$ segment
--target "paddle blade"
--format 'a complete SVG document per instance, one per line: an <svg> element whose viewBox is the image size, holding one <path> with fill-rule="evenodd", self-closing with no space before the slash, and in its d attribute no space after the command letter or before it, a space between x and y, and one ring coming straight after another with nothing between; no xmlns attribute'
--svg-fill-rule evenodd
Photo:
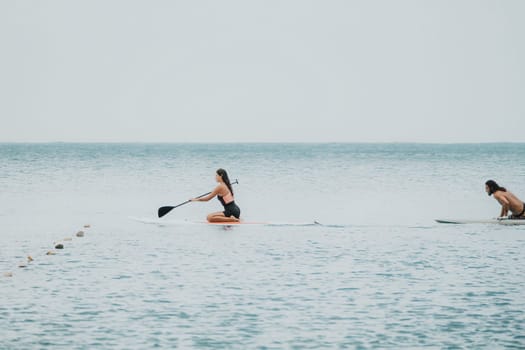
<svg viewBox="0 0 525 350"><path fill-rule="evenodd" d="M174 207L172 206L163 206L158 209L158 217L160 218L164 216L171 211Z"/></svg>

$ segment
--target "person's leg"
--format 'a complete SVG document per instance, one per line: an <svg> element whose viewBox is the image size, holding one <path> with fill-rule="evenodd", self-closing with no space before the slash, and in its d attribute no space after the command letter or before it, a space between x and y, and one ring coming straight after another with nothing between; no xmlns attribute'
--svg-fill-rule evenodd
<svg viewBox="0 0 525 350"><path fill-rule="evenodd" d="M525 203L523 203L523 211L522 209L521 213L517 214L518 215L513 214L509 217L512 219L525 219Z"/></svg>
<svg viewBox="0 0 525 350"><path fill-rule="evenodd" d="M211 223L233 222L239 222L239 219L235 218L234 216L228 217L225 216L223 212L213 212L215 213L210 213L207 217L207 221Z"/></svg>

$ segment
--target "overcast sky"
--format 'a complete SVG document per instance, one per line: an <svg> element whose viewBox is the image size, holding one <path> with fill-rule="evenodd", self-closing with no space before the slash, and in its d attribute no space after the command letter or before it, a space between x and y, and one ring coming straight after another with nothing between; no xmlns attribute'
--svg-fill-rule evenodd
<svg viewBox="0 0 525 350"><path fill-rule="evenodd" d="M0 8L0 142L27 141L262 142L460 142L525 141L525 1L441 0L327 1L128 1L35 1L1 0Z"/></svg>

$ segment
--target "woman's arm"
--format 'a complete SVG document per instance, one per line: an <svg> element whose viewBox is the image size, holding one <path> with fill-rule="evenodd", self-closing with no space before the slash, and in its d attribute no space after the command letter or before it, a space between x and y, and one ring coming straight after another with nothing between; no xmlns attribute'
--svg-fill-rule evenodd
<svg viewBox="0 0 525 350"><path fill-rule="evenodd" d="M193 198L189 200L193 202L198 201L208 201L216 196L220 191L220 185L219 185L208 195L203 197L197 198Z"/></svg>

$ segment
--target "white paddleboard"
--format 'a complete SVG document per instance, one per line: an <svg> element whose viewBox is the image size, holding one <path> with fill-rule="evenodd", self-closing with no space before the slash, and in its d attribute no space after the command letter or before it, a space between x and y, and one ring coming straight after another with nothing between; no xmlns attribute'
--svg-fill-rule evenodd
<svg viewBox="0 0 525 350"><path fill-rule="evenodd" d="M316 221L304 223L290 223L268 222L260 222L246 221L234 222L214 223L210 223L206 221L175 220L173 219L170 220L153 218L145 218L129 217L130 219L146 224L151 224L159 226L170 226L193 225L201 225L224 226L245 226L243 225L252 226L321 226L321 224Z"/></svg>
<svg viewBox="0 0 525 350"><path fill-rule="evenodd" d="M525 225L525 219L489 219L481 220L449 219L436 219L435 221L439 223L448 224L490 224L511 225Z"/></svg>

